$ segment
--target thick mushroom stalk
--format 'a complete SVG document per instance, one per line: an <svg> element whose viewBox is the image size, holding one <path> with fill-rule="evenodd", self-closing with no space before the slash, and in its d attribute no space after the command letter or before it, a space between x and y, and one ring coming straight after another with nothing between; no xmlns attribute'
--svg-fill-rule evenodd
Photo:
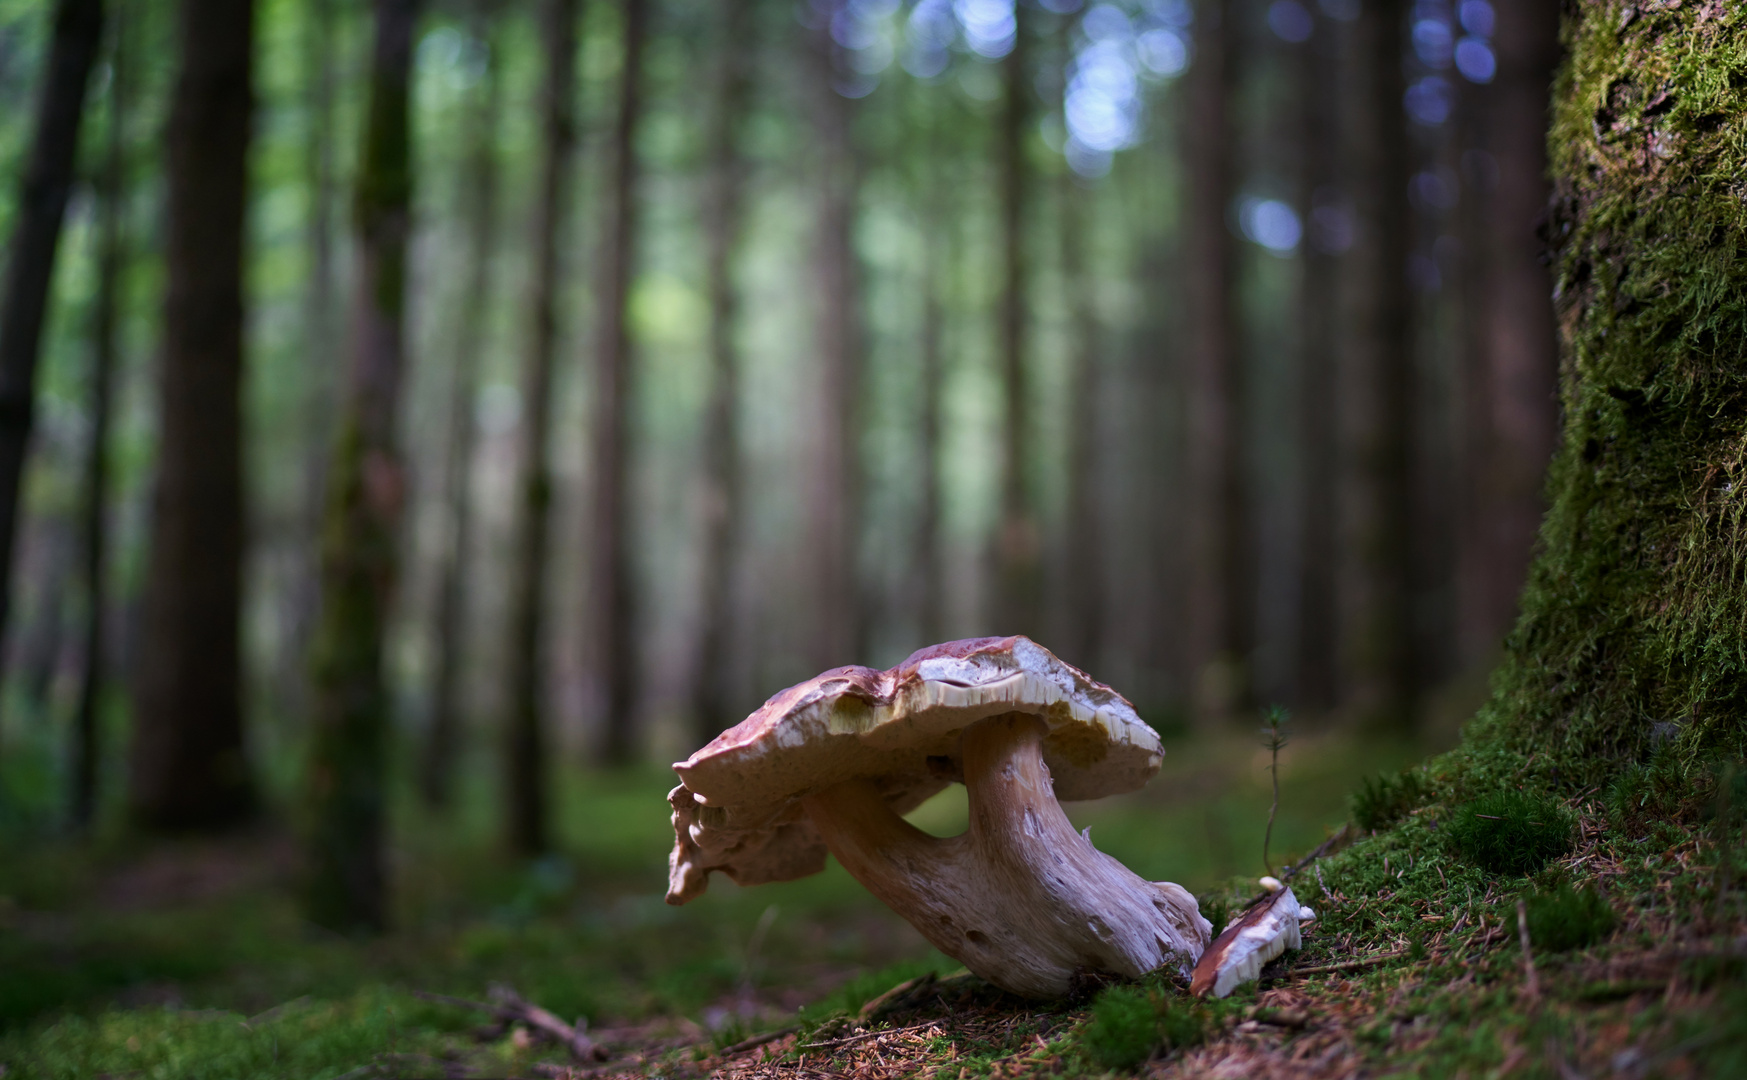
<svg viewBox="0 0 1747 1080"><path fill-rule="evenodd" d="M964 731L961 745L963 776L969 797L970 823L964 835L936 838L905 822L867 780L851 780L803 798L803 805L831 851L853 876L945 953L994 984L1022 996L1045 997L1066 993L1075 975L1096 972L1136 977L1171 963L1186 974L1207 944L1212 930L1191 894L1175 884L1145 881L1076 832L1057 800L1043 754L1044 723L1034 716L1014 712L980 721Z"/></svg>

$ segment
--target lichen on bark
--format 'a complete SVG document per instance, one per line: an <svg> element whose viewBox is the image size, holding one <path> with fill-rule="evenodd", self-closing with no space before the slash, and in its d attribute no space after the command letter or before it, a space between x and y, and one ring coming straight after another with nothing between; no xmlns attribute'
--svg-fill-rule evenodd
<svg viewBox="0 0 1747 1080"><path fill-rule="evenodd" d="M1719 0L1626 4L1610 1L1567 5L1566 59L1555 88L1549 150L1557 191L1545 224L1561 335L1562 442L1548 478L1549 503L1536 558L1489 702L1469 725L1464 748L1445 763L1462 786L1483 786L1526 774L1574 793L1602 781L1616 767L1669 740L1686 761L1717 750L1740 751L1747 704L1747 532L1742 528L1747 459L1747 11Z"/></svg>

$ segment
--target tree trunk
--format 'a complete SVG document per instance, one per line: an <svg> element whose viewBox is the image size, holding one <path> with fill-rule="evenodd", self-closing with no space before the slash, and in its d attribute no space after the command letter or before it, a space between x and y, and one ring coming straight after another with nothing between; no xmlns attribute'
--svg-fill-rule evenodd
<svg viewBox="0 0 1747 1080"><path fill-rule="evenodd" d="M640 217L636 136L642 112L642 67L648 16L648 0L622 0L623 35L617 119L613 139L613 168L606 198L605 248L599 297L600 343L594 401L594 507L590 524L591 552L590 596L596 674L605 701L601 758L610 763L628 763L635 750L634 714L638 657L634 604L634 567L631 556L628 479L631 345L627 322L629 291L635 271L635 251Z"/></svg>
<svg viewBox="0 0 1747 1080"><path fill-rule="evenodd" d="M253 103L252 70L254 4L248 0L183 0L178 12L182 62L167 127L168 276L161 375L159 459L136 686L131 802L136 821L157 828L214 828L233 824L254 801L243 757L240 644L243 535L241 393L244 330L242 284L248 154Z"/></svg>
<svg viewBox="0 0 1747 1080"><path fill-rule="evenodd" d="M1293 53L1293 91L1297 95L1298 205L1305 227L1298 292L1300 433L1302 490L1299 560L1299 599L1296 640L1296 698L1300 709L1325 710L1335 706L1339 698L1338 612L1338 403L1335 363L1340 248L1344 238L1317 219L1340 213L1336 174L1339 132L1334 116L1337 92L1334 85L1340 68L1336 24L1318 16L1312 38Z"/></svg>
<svg viewBox="0 0 1747 1080"><path fill-rule="evenodd" d="M509 589L508 721L505 752L507 846L519 855L539 854L550 847L546 769L545 693L547 557L552 479L550 439L554 358L558 340L556 301L560 280L559 249L564 233L574 137L573 109L578 6L576 0L545 0L541 9L541 33L547 48L547 78L542 97L543 140L539 196L535 218L529 353L524 382L525 415L521 501L516 510L514 558Z"/></svg>
<svg viewBox="0 0 1747 1080"><path fill-rule="evenodd" d="M38 103L31 145L20 184L14 229L0 290L0 640L4 637L10 605L12 552L16 536L22 475L33 424L36 367L64 212L72 185L89 74L102 41L103 0L59 0L56 6L43 87Z"/></svg>
<svg viewBox="0 0 1747 1080"><path fill-rule="evenodd" d="M1062 556L1066 631L1061 654L1088 670L1098 665L1104 610L1101 506L1098 496L1098 449L1100 380L1098 331L1090 272L1086 265L1086 242L1090 223L1085 207L1089 195L1068 170L1063 172L1059 181L1062 286L1067 299L1070 324L1068 491L1069 501Z"/></svg>
<svg viewBox="0 0 1747 1080"><path fill-rule="evenodd" d="M1403 103L1405 0L1379 0L1364 5L1354 28L1355 62L1360 83L1354 102L1353 170L1358 236L1352 255L1353 335L1344 382L1350 482L1344 512L1349 557L1347 609L1342 620L1352 708L1369 726L1405 731L1412 725L1417 687L1412 610L1412 540L1414 464L1412 306L1406 274L1411 224L1407 195L1410 168Z"/></svg>
<svg viewBox="0 0 1747 1080"><path fill-rule="evenodd" d="M1495 44L1498 66L1493 84L1476 90L1496 171L1479 228L1469 236L1477 272L1476 351L1471 378L1471 494L1473 502L1458 594L1461 655L1469 663L1488 661L1511 624L1543 509L1545 466L1558 439L1556 336L1547 270L1541 262L1533 230L1549 199L1545 129L1546 105L1558 56L1558 4L1551 0L1499 5Z"/></svg>
<svg viewBox="0 0 1747 1080"><path fill-rule="evenodd" d="M1250 515L1250 489L1245 462L1247 443L1246 379L1242 337L1243 320L1237 288L1239 251L1226 217L1236 193L1240 139L1234 99L1238 85L1237 12L1230 0L1203 0L1196 20L1196 47L1191 79L1192 111L1185 128L1189 142L1186 252L1190 275L1190 436L1191 504L1190 669L1194 710L1203 719L1218 719L1246 707L1250 698L1250 661L1254 646L1255 570Z"/></svg>
<svg viewBox="0 0 1747 1080"><path fill-rule="evenodd" d="M86 600L84 635L84 665L74 727L71 820L80 831L90 827L98 800L98 774L101 755L100 706L106 678L104 622L108 600L105 576L106 514L109 498L108 447L113 379L118 347L117 316L121 306L121 275L127 256L124 233L126 186L126 141L133 86L127 22L128 0L117 0L110 17L110 71L105 155L96 183L98 249L96 291L92 321L92 359L84 482L83 545Z"/></svg>
<svg viewBox="0 0 1747 1080"><path fill-rule="evenodd" d="M498 145L497 128L500 121L501 61L490 20L491 5L480 3L474 11L473 32L485 54L482 82L471 120L465 190L469 272L455 327L455 350L449 408L449 435L443 486L449 525L440 563L435 635L437 658L433 678L431 715L420 767L420 791L428 807L445 809L452 803L455 769L463 728L462 683L467 664L465 646L470 609L468 587L474 518L472 472L476 441L475 402L492 288L492 261L497 235Z"/></svg>
<svg viewBox="0 0 1747 1080"><path fill-rule="evenodd" d="M859 403L864 349L860 297L860 272L853 236L859 193L860 171L853 138L854 104L836 90L838 53L827 28L842 4L833 1L815 10L823 26L810 34L807 60L818 173L815 235L816 347L821 396L815 428L817 441L811 476L809 528L814 575L815 630L812 640L812 663L821 669L862 661L863 608L857 563L860 529Z"/></svg>
<svg viewBox="0 0 1747 1080"><path fill-rule="evenodd" d="M740 538L742 503L742 472L738 418L740 358L737 340L740 299L733 277L743 231L746 164L739 149L752 88L751 67L753 0L724 0L717 47L716 115L712 124L704 219L710 321L709 337L712 383L702 442L706 477L699 657L693 703L697 740L703 745L733 722L733 684L729 668L735 558Z"/></svg>
<svg viewBox="0 0 1747 1080"><path fill-rule="evenodd" d="M318 924L345 931L377 931L387 924L383 844L386 772L391 700L382 665L386 625L398 564L398 528L406 484L397 446L396 421L404 366L406 278L412 178L408 79L419 0L374 0L375 31L369 92L354 209L359 261L351 363L328 482L326 519L323 533L321 614L312 657L313 699L311 760L308 773L311 830L307 853L307 914Z"/></svg>
<svg viewBox="0 0 1747 1080"><path fill-rule="evenodd" d="M919 412L921 477L915 544L917 615L921 644L945 640L945 590L941 482L942 412L946 294L952 262L954 221L948 197L950 171L944 166L948 150L947 129L931 87L916 84L911 92L927 142L919 164L919 190L923 251L921 290L922 309L918 345L920 397Z"/></svg>
<svg viewBox="0 0 1747 1080"><path fill-rule="evenodd" d="M1026 5L1015 4L1015 45L1001 62L1003 91L996 135L1001 290L997 315L997 355L1002 379L1000 518L996 540L995 633L1038 636L1042 589L1041 540L1029 465L1033 426L1030 415L1030 376L1027 353L1028 255L1026 237L1030 168L1026 158L1026 144L1031 135L1032 91L1029 80Z"/></svg>
<svg viewBox="0 0 1747 1080"><path fill-rule="evenodd" d="M334 165L336 19L333 0L308 0L304 15L304 78L308 119L304 152L309 210L305 228L309 268L304 297L303 354L303 483L300 525L304 535L298 538L282 657L279 666L281 706L290 717L305 717L309 708L306 662L318 614L320 590L320 540L324 507L324 487L332 440L340 348L336 324L333 205L335 192Z"/></svg>
<svg viewBox="0 0 1747 1080"><path fill-rule="evenodd" d="M1696 3L1651 10L1587 3L1573 6L1563 39L1571 52L1557 83L1549 148L1556 195L1548 230L1561 349L1562 436L1547 483L1551 504L1492 699L1468 728L1467 771L1475 781L1517 783L1524 772L1576 793L1663 742L1688 760L1711 746L1739 756L1747 704L1747 597L1738 584L1747 577L1747 462L1742 451L1747 422L1747 239L1739 188L1747 123L1747 84L1718 76L1739 68L1747 30L1725 5Z"/></svg>

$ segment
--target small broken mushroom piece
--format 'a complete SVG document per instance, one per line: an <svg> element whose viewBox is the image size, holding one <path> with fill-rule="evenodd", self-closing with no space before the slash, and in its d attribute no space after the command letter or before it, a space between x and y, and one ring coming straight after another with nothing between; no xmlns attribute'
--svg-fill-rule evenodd
<svg viewBox="0 0 1747 1080"><path fill-rule="evenodd" d="M1263 885L1270 890L1267 896L1253 904L1206 949L1195 966L1191 979L1191 992L1199 996L1227 997L1238 985L1258 978L1263 967L1287 950L1301 948L1300 926L1316 918L1311 909L1301 906L1290 889L1274 879L1264 877Z"/></svg>
<svg viewBox="0 0 1747 1080"><path fill-rule="evenodd" d="M676 841L670 862L669 903L682 904L702 893L713 870L743 885L794 879L822 870L826 851L938 948L993 984L1024 996L1064 995L1078 975L1098 973L1135 977L1169 964L1186 973L1212 933L1193 896L1176 884L1147 882L1096 848L1070 824L1057 799L1088 799L1138 789L1157 771L1162 753L1157 735L1121 696L1022 636L952 642L919 651L891 671L840 667L777 694L750 717L674 768L683 782L670 793ZM955 779L966 785L971 819L965 834L939 839L911 826L902 816Z"/></svg>

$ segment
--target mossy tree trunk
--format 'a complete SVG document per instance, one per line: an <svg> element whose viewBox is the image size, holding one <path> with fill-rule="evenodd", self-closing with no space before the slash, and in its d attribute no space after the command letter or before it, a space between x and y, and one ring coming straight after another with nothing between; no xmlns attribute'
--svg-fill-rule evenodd
<svg viewBox="0 0 1747 1080"><path fill-rule="evenodd" d="M243 275L248 154L253 106L253 0L183 0L177 15L181 62L167 130L167 284L160 382L160 429L155 497L137 669L130 799L135 820L153 828L217 828L233 824L254 802L244 759L240 641L243 539L242 390L244 351Z"/></svg>
<svg viewBox="0 0 1747 1080"><path fill-rule="evenodd" d="M508 711L505 750L506 840L511 851L524 855L542 854L549 846L545 711L546 601L552 470L550 451L554 364L558 343L557 296L561 278L559 251L564 236L574 137L574 108L577 0L545 0L541 7L541 36L546 45L546 81L541 102L543 135L539 196L534 224L529 352L524 377L525 425L523 429L521 496L516 512L515 552L509 591L509 654L506 666Z"/></svg>
<svg viewBox="0 0 1747 1080"><path fill-rule="evenodd" d="M330 466L322 546L321 612L311 660L314 685L311 758L307 776L311 832L308 838L306 900L311 921L342 931L376 931L386 926L387 906L383 845L386 771L391 699L382 668L386 623L398 566L398 527L406 485L395 434L404 360L407 239L410 231L411 166L409 80L419 0L374 0L375 31L367 109L354 206L359 258L353 347L334 453Z"/></svg>
<svg viewBox="0 0 1747 1080"><path fill-rule="evenodd" d="M1678 5L1568 4L1567 59L1557 82L1549 147L1557 194L1549 228L1562 347L1561 383L1564 429L1548 482L1551 505L1493 697L1469 728L1465 767L1470 781L1500 782L1526 771L1572 791L1587 787L1620 763L1669 738L1688 756L1719 745L1740 752L1747 709L1747 235L1747 150L1747 10L1713 0Z"/></svg>

